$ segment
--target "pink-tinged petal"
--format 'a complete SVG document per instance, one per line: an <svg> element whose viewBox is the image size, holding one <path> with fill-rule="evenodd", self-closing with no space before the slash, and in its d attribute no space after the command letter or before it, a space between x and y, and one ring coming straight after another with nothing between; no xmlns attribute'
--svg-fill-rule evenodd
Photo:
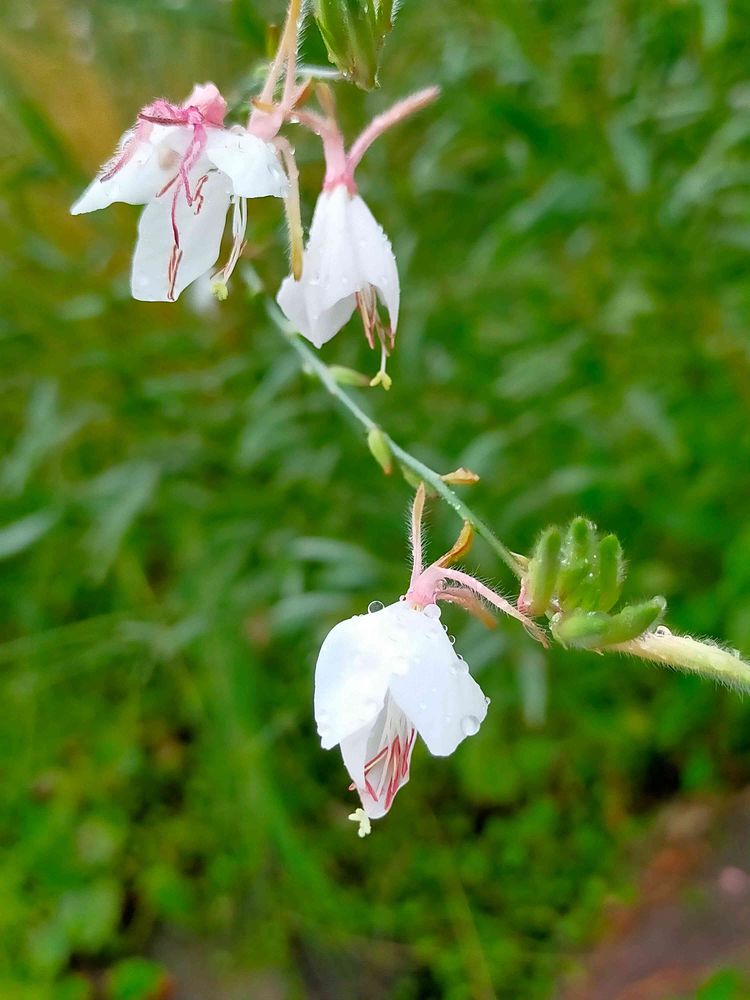
<svg viewBox="0 0 750 1000"><path fill-rule="evenodd" d="M392 676L389 686L391 696L415 727L433 755L444 756L451 754L465 738L477 732L487 713L487 702L481 689L469 673L467 665L456 653L438 618L431 618L422 611L413 610L406 601L402 603L402 620L407 631L410 651L408 672Z"/></svg>
<svg viewBox="0 0 750 1000"><path fill-rule="evenodd" d="M353 196L348 209L348 214L351 244L357 254L359 271L362 280L377 289L380 300L388 310L391 329L395 332L398 320L400 299L400 288L398 270L390 241L360 196Z"/></svg>
<svg viewBox="0 0 750 1000"><path fill-rule="evenodd" d="M209 129L204 152L215 166L230 178L236 195L249 198L272 196L283 198L288 194L288 182L274 146L242 130Z"/></svg>
<svg viewBox="0 0 750 1000"><path fill-rule="evenodd" d="M186 108L191 106L196 107L202 112L208 124L222 126L227 108L227 103L214 83L209 82L201 85L195 85L190 94L183 103L181 107Z"/></svg>
<svg viewBox="0 0 750 1000"><path fill-rule="evenodd" d="M147 138L138 138L136 129L131 129L122 136L115 154L101 169L99 174L70 209L71 214L76 215L102 209L115 202L122 202L130 204L148 204L174 175L179 167L180 159L190 142L193 130L180 126L156 126L151 127Z"/></svg>
<svg viewBox="0 0 750 1000"><path fill-rule="evenodd" d="M384 705L374 722L341 741L341 752L345 766L360 797L364 810L371 819L379 818L387 813L397 792L409 781L411 756L413 751L416 733L412 724L388 696Z"/></svg>
<svg viewBox="0 0 750 1000"><path fill-rule="evenodd" d="M203 172L196 168L190 175L190 188L196 196L192 205L188 205L184 191L178 189L173 218L179 234L179 247L175 246L172 221L174 186L148 204L141 216L138 229L138 238L132 264L131 289L133 297L142 301L172 301L193 281L212 268L218 258L230 197L227 179L217 171Z"/></svg>

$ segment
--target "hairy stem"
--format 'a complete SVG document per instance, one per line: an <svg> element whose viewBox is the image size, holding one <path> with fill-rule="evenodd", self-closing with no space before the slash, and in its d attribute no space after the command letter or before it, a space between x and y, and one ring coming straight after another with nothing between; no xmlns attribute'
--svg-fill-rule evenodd
<svg viewBox="0 0 750 1000"><path fill-rule="evenodd" d="M638 638L619 644L605 647L602 652L614 651L629 654L662 665L713 679L737 690L750 691L750 665L741 659L739 655L729 652L714 644L700 641L688 636L675 635L664 629L657 629Z"/></svg>
<svg viewBox="0 0 750 1000"><path fill-rule="evenodd" d="M485 522L481 520L467 504L451 490L438 473L417 459L380 429L391 451L400 463L411 470L448 503L461 519L470 523L475 530L489 545L516 576L520 577L524 569L523 562L501 542ZM368 431L379 426L337 383L327 367L299 335L289 332L285 320L275 308L271 306L271 316L280 332L301 359L304 369L314 375L328 392L363 427Z"/></svg>

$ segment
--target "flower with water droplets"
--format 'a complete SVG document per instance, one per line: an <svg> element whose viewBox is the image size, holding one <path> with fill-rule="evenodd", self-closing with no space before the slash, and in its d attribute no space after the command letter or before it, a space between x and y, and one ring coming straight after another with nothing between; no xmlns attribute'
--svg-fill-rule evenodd
<svg viewBox="0 0 750 1000"><path fill-rule="evenodd" d="M471 537L465 531L450 553L426 568L422 568L421 531L424 490L422 486L416 495L412 517L414 564L409 588L403 599L384 607L380 602L373 602L366 613L336 624L323 642L316 665L314 705L315 717L324 750L339 746L353 785L360 797L365 816L370 819L381 817L389 810L398 790L409 780L410 764L417 733L434 756L449 756L465 738L477 733L486 715L488 701L440 622L441 610L436 602L446 600L480 613L482 599L520 620L540 641L545 641L540 629L500 595L466 573L449 568L449 563L467 548ZM360 819L359 809L351 818Z"/></svg>
<svg viewBox="0 0 750 1000"><path fill-rule="evenodd" d="M399 313L400 289L398 270L390 241L357 191L353 173L366 150L378 136L408 115L430 103L438 94L437 88L429 88L399 103L387 112L375 118L347 152L332 109L330 94L325 99L330 111L326 119L295 108L296 120L315 130L322 138L326 163L324 185L315 208L299 279L291 275L282 282L277 298L279 306L297 331L319 348L328 341L345 325L356 309L361 316L366 337L371 348L379 341L381 352L381 368L372 383L389 387L390 380L385 371L385 360L394 343ZM379 306L384 306L388 317L387 323L380 317Z"/></svg>
<svg viewBox="0 0 750 1000"><path fill-rule="evenodd" d="M226 103L214 84L208 83L196 87L181 106L160 99L142 109L133 128L122 136L116 153L71 208L72 215L94 211L118 201L146 206L141 216L132 267L131 290L135 299L147 301L174 301L192 281L211 270L218 259L228 208L233 205L233 248L220 282L225 284L243 246L246 223L246 199L265 196L286 197L288 184L274 144L239 126L224 128Z"/></svg>

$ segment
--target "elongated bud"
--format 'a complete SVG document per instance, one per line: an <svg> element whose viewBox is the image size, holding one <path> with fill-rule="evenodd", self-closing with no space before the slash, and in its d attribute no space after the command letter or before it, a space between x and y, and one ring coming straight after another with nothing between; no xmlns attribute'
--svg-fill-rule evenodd
<svg viewBox="0 0 750 1000"><path fill-rule="evenodd" d="M387 439L382 430L378 427L372 427L368 433L367 440L368 446L371 453L378 463L386 475L390 475L393 467L392 454Z"/></svg>
<svg viewBox="0 0 750 1000"><path fill-rule="evenodd" d="M524 612L532 616L540 615L545 613L555 592L560 565L562 541L559 529L551 526L544 531L537 542L524 579Z"/></svg>
<svg viewBox="0 0 750 1000"><path fill-rule="evenodd" d="M327 49L330 60L346 78L351 80L363 89L370 90L377 86L377 74L380 57L385 38L392 26L393 0L315 0L314 15Z"/></svg>
<svg viewBox="0 0 750 1000"><path fill-rule="evenodd" d="M657 596L648 601L637 604L627 606L618 613L609 617L609 623L603 637L603 645L608 645L625 642L637 638L654 627L662 616L666 608L666 602L663 597Z"/></svg>
<svg viewBox="0 0 750 1000"><path fill-rule="evenodd" d="M654 627L666 609L666 602L661 596L647 601L627 606L615 615L609 615L602 612L578 610L567 613L562 612L555 615L550 624L551 630L557 641L568 647L588 649L603 648L635 639Z"/></svg>
<svg viewBox="0 0 750 1000"><path fill-rule="evenodd" d="M598 590L596 559L596 530L593 524L584 518L578 517L571 522L564 542L560 573L558 579L558 598L560 606L566 611L576 609L592 610L596 605Z"/></svg>
<svg viewBox="0 0 750 1000"><path fill-rule="evenodd" d="M602 613L579 610L575 610L567 614L561 612L555 615L550 624L551 631L556 640L566 647L581 648L585 649L598 647L604 644L604 639L609 623L609 616Z"/></svg>
<svg viewBox="0 0 750 1000"><path fill-rule="evenodd" d="M625 574L625 567L622 549L618 540L615 535L608 535L600 542L598 552L599 596L597 607L600 611L608 612L615 605L620 596Z"/></svg>
<svg viewBox="0 0 750 1000"><path fill-rule="evenodd" d="M370 381L368 376L353 369L343 366L331 365L328 370L331 376L337 384L346 386L367 387Z"/></svg>

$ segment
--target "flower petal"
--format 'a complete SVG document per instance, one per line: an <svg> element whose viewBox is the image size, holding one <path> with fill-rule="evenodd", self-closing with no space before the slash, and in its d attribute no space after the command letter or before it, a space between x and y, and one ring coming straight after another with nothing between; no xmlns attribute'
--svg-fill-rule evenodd
<svg viewBox="0 0 750 1000"><path fill-rule="evenodd" d="M470 675L466 663L458 657L439 620L414 610L405 601L402 605L401 620L408 634L409 670L392 677L389 684L390 694L415 727L433 755L444 756L451 754L464 738L477 732L487 713L487 702L481 689Z"/></svg>
<svg viewBox="0 0 750 1000"><path fill-rule="evenodd" d="M323 643L316 663L314 704L315 716L323 748L329 749L359 730L372 724L383 707L390 677L398 651L398 637L387 627L389 607L373 614L360 615L339 623L329 633Z"/></svg>
<svg viewBox="0 0 750 1000"><path fill-rule="evenodd" d="M200 193L189 206L183 190L178 190L175 205L175 220L178 230L181 256L175 264L175 248L171 215L175 190L171 188L148 204L141 216L132 267L131 288L133 297L142 301L170 301L177 298L190 283L213 267L218 257L230 198L227 179L223 174L212 170L204 174L201 167L196 167L190 174L191 191ZM176 276L170 275L170 268L176 266Z"/></svg>
<svg viewBox="0 0 750 1000"><path fill-rule="evenodd" d="M314 289L305 281L304 270L310 266L306 254L303 260L303 279L297 282L291 275L284 280L277 295L277 302L287 318L299 333L319 348L330 340L342 328L352 315L357 301L353 294L337 302L329 309L322 309Z"/></svg>
<svg viewBox="0 0 750 1000"><path fill-rule="evenodd" d="M204 152L212 162L216 166L231 179L235 195L251 198L270 196L284 198L288 191L288 182L275 149L272 145L242 130L209 129Z"/></svg>
<svg viewBox="0 0 750 1000"><path fill-rule="evenodd" d="M351 240L348 212L352 197L343 185L338 185L331 191L325 191L319 196L313 217L308 243L304 253L302 277L298 283L291 277L284 281L277 296L278 305L298 331L318 347L330 340L349 319L356 305L355 294L364 284Z"/></svg>
<svg viewBox="0 0 750 1000"><path fill-rule="evenodd" d="M115 156L102 167L99 174L72 206L70 211L74 216L107 207L114 202L122 202L130 204L146 204L158 193L174 174L179 163L179 156L190 142L192 130L182 127L153 126L147 138L138 138L136 129L131 129L121 137ZM119 160L123 165L114 169Z"/></svg>
<svg viewBox="0 0 750 1000"><path fill-rule="evenodd" d="M389 313L391 330L395 333L398 321L400 297L399 277L395 258L391 244L383 229L375 219L364 201L358 196L353 196L348 209L348 216L351 240L359 261L359 270L362 280L376 288Z"/></svg>
<svg viewBox="0 0 750 1000"><path fill-rule="evenodd" d="M341 741L341 753L346 768L359 794L362 805L369 817L373 819L381 817L389 811L396 793L409 781L411 757L414 745L414 730L404 714L388 696L384 705L375 720ZM394 735L398 735L398 746L395 742Z"/></svg>

